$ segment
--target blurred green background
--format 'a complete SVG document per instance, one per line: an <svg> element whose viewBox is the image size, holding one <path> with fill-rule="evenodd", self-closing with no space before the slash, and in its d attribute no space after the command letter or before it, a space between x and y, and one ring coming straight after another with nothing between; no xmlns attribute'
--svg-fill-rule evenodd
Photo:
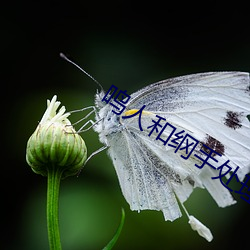
<svg viewBox="0 0 250 250"><path fill-rule="evenodd" d="M26 142L35 129L46 107L46 100L56 94L68 111L92 105L97 87L93 81L59 57L59 52L64 52L100 82L106 90L113 84L131 94L138 89L151 83L171 77L198 72L226 70L249 71L250 65L249 20L247 10L244 6L235 4L220 7L214 2L200 6L183 5L178 2L176 6L167 2L145 2L123 1L101 2L49 1L35 2L13 1L1 5L1 39L2 133L2 192L3 197L2 208L1 249L47 250L48 246L46 226L46 178L34 174L25 161ZM122 233L114 249L215 249L228 248L234 245L239 249L248 246L250 205L235 195L238 204L227 208L219 208L205 190L196 190L186 203L187 210L210 228L215 238L209 243L192 231L185 216L173 222L165 222L161 212L153 211L132 212L122 196L116 174L105 151L90 159L79 177L70 177L62 181L60 195L60 224L63 250L101 249L111 239L119 223L121 215L121 207L125 208L126 218ZM87 146L89 154L102 146L93 130L82 134ZM70 117L73 122L84 114L77 114Z"/></svg>

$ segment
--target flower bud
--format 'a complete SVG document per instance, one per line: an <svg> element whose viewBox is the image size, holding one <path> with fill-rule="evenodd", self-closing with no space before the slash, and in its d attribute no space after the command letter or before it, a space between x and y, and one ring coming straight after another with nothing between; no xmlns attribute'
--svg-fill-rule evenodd
<svg viewBox="0 0 250 250"><path fill-rule="evenodd" d="M66 109L63 105L57 114L56 112L61 102L56 101L56 96L54 96L51 101L47 101L48 106L43 116L41 121L34 132L29 139L27 145L26 158L27 162L31 167L34 172L46 176L51 168L59 168L55 170L62 171L62 177L65 177L77 174L83 165L87 157L87 150L84 142L80 135L76 133L70 122L67 118L71 113L65 113Z"/></svg>

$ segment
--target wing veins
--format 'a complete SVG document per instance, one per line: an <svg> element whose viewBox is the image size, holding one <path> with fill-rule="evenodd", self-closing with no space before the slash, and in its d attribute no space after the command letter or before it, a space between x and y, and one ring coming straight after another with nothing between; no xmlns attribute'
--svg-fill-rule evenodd
<svg viewBox="0 0 250 250"><path fill-rule="evenodd" d="M142 170L141 165L139 165L140 170L143 176L142 180L143 178L143 181L144 189L146 193L147 201L149 207L150 207L149 204L149 199L150 201L149 197L150 198L147 190L144 176L144 172ZM138 145L139 147L139 145L135 139L133 135L132 134L130 139L132 138L134 143ZM132 153L130 148L132 147L129 147L129 151L131 156L132 154L135 155L135 156L137 159L138 162L138 158L136 154ZM134 176L134 178L137 184L136 177L134 171L134 169L132 168ZM126 139L128 143L128 137L126 134ZM137 196L138 198L140 197L137 191ZM130 131L126 130L128 131L126 132L131 134ZM137 190L139 190L138 186L137 185ZM130 145L129 142L128 145ZM137 199L139 200L141 199Z"/></svg>
<svg viewBox="0 0 250 250"><path fill-rule="evenodd" d="M135 182L136 187L135 191L136 189L136 193L137 199L139 202L140 204L140 200L139 196L140 198L138 191L139 189L138 184L136 180L136 177L133 166L132 169L132 170ZM127 144L130 145L129 139L126 133L124 133L124 136L127 142ZM131 147L129 146L128 147L128 152L130 156L132 155ZM133 197L133 194L130 196ZM134 191L133 189L130 191ZM129 158L132 159L131 157Z"/></svg>

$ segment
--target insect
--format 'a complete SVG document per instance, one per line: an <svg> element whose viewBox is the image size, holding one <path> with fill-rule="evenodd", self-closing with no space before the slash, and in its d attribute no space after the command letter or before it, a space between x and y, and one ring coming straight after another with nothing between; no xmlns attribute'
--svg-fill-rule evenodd
<svg viewBox="0 0 250 250"><path fill-rule="evenodd" d="M95 107L96 121L92 122L94 130L99 134L99 138L106 148L115 168L123 194L130 206L131 210L141 211L146 209L162 211L166 220L174 221L182 215L179 204L183 207L188 216L191 227L208 240L212 241L212 235L209 229L188 213L183 204L196 187L206 188L220 208L236 203L230 192L217 180L211 178L217 175L216 168L229 159L232 171L239 167L238 177L241 181L250 169L250 123L247 117L250 113L250 93L249 74L242 72L211 72L188 75L164 80L145 87L132 94L130 99L121 115L114 114L112 106L102 101L106 93L102 90L95 95ZM185 154L185 150L173 152L177 149L161 142L169 138L170 130L163 131L159 141L159 130L154 132L149 136L150 129L157 116L162 118L177 129L179 136L183 130L200 142L187 160L180 156ZM208 155L208 149L212 149L210 164L200 168L204 156ZM140 116L136 115L128 119L125 118L139 111L143 105L145 107ZM188 142L183 142L183 136L175 139L176 144L182 142L187 146ZM138 127L139 118L143 131Z"/></svg>

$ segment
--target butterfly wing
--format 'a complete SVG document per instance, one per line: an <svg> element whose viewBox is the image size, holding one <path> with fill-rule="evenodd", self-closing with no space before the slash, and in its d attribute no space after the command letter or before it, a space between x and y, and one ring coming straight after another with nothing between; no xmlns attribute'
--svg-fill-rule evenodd
<svg viewBox="0 0 250 250"><path fill-rule="evenodd" d="M241 180L245 173L249 171L250 165L249 154L250 156L250 124L247 116L250 112L250 92L249 77L248 73L238 72L211 72L209 73L195 74L166 80L150 85L131 95L131 101L127 106L127 110L132 109L138 109L146 104L146 110L164 117L170 123L183 128L188 131L192 131L194 136L201 142L214 149L230 160L231 167L234 169L238 166L243 170Z"/></svg>
<svg viewBox="0 0 250 250"><path fill-rule="evenodd" d="M165 218L172 221L181 216L181 213L174 193L171 187L170 179L174 179L178 182L178 176L164 163L155 155L153 151L148 149L144 141L139 138L133 131L124 130L122 133L113 134L109 139L110 147L108 151L115 167L123 194L130 206L131 210L136 210L138 211L147 209L163 211ZM164 176L160 173L160 169L164 170Z"/></svg>
<svg viewBox="0 0 250 250"><path fill-rule="evenodd" d="M147 115L142 114L141 123L144 131L140 130L138 124L138 116L128 119L120 119L121 124L125 129L105 135L109 146L109 153L112 159L118 176L122 191L132 210L154 209L163 211L165 219L172 221L182 215L175 196L183 203L189 196L195 187L207 188L219 206L224 207L235 203L229 191L222 185L218 179L212 181L211 176L218 176L217 171L205 165L202 170L194 166L200 161L193 157L185 160L180 157L180 153L175 153L174 149L156 140L157 132L148 137L150 126L156 115L163 117L170 123L181 130L182 129L191 134L198 140L221 154L220 160L225 161L229 159L233 169L238 165L244 169L249 168L250 140L250 124L246 117L250 112L250 95L248 74L237 72L212 73L198 74L175 78L159 82L148 86L131 95L131 100L125 110L139 109L146 104ZM170 135L168 131L164 131L162 137L166 138ZM193 152L198 154L202 144Z"/></svg>

